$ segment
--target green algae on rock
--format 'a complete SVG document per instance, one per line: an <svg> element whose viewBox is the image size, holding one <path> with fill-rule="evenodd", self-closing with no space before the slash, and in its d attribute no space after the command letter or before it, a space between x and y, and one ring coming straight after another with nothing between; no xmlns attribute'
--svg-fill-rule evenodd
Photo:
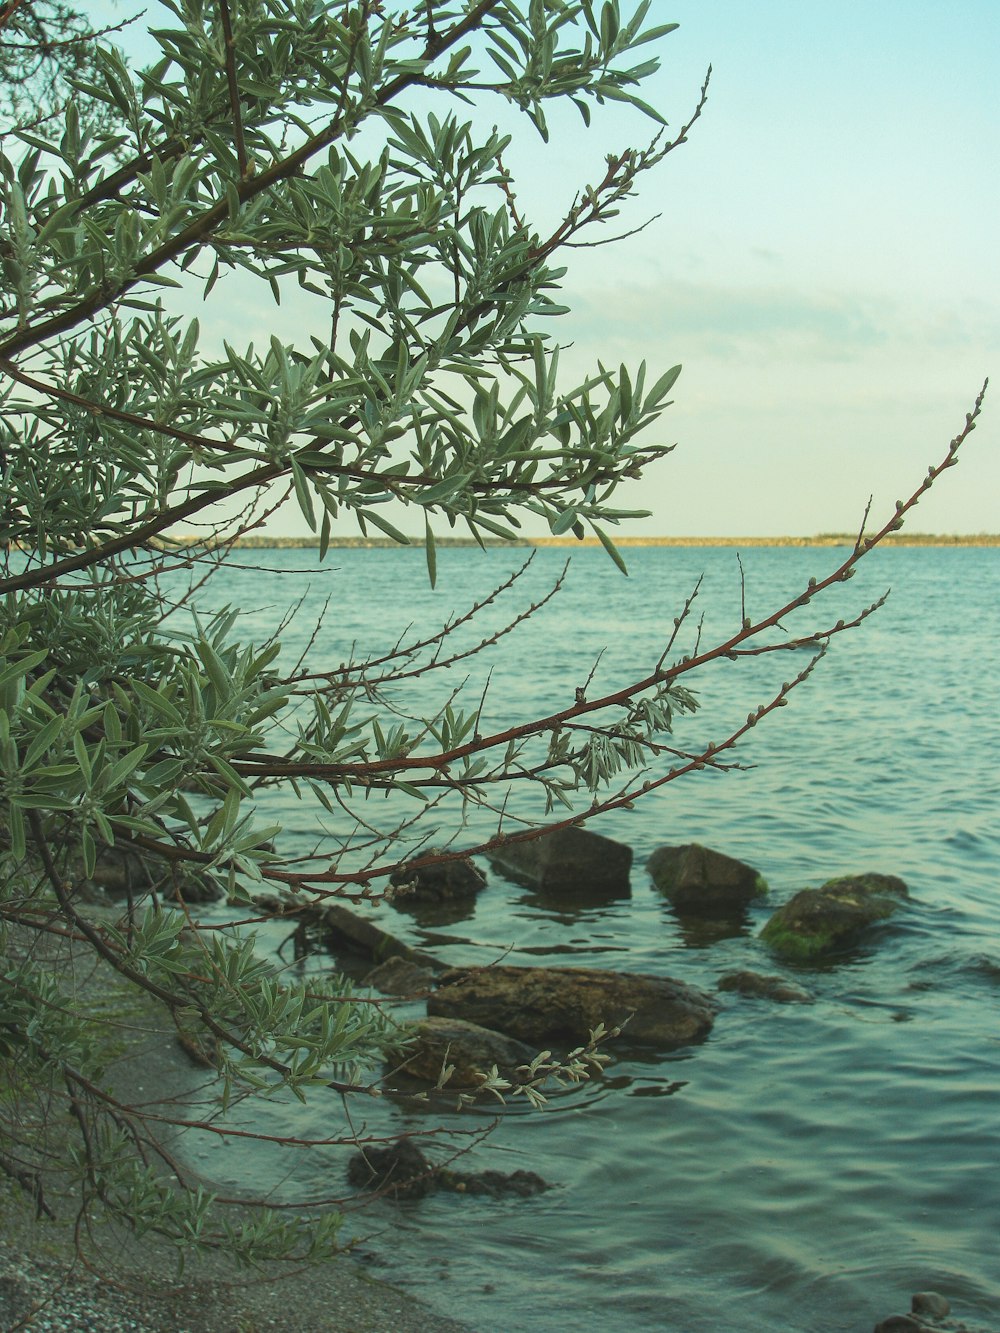
<svg viewBox="0 0 1000 1333"><path fill-rule="evenodd" d="M869 927L890 917L908 896L907 885L897 877L875 872L832 879L819 888L802 890L773 914L761 931L761 937L776 954L795 961L807 962L828 956L856 943Z"/></svg>

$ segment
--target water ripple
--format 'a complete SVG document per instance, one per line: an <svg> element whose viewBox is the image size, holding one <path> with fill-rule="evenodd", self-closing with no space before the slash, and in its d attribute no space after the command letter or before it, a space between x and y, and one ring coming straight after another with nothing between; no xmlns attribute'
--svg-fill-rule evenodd
<svg viewBox="0 0 1000 1333"><path fill-rule="evenodd" d="M492 961L512 947L517 961L589 964L675 975L713 991L719 974L737 967L795 975L816 997L809 1007L726 999L709 1041L683 1052L616 1049L606 1078L587 1089L558 1095L540 1115L506 1114L470 1164L536 1169L560 1187L527 1202L431 1197L412 1210L381 1205L363 1224L389 1227L388 1257L426 1297L482 1330L659 1329L858 1333L926 1287L942 1290L970 1323L1000 1303L995 1255L1000 1216L994 1169L1000 1154L998 1049L1000 805L1000 550L895 550L879 554L843 592L835 615L850 615L892 583L890 603L859 632L845 637L773 724L758 729L743 756L752 770L679 783L600 827L635 850L630 898L604 907L548 904L492 872L471 926L434 933L385 906L377 913L394 932L463 964ZM491 699L523 717L561 704L580 670L607 643L600 679L610 680L657 656L676 604L705 571L706 634L730 627L739 602L739 573L732 551L644 549L630 553L631 580L621 580L598 552L583 551L553 611L470 667L472 690L481 692L486 665L494 670ZM339 552L338 628L343 637L393 644L406 620L440 623L443 587L457 606L488 589L513 563L509 554L490 550L481 561L447 549L439 554L438 593L429 594L421 552ZM781 968L757 936L771 908L802 887L866 868L899 874L909 883L913 902L888 927L833 965L810 969ZM732 932L695 932L668 909L647 880L643 862L659 845L699 840L748 861L768 877L772 893ZM775 685L774 662L759 658L705 678L702 715L677 727L680 744L719 734ZM748 597L761 608L831 562L830 553L791 549L745 553ZM553 576L563 554L541 551L525 581L525 596L536 596ZM294 653L308 634L316 590L285 648ZM387 1106L380 1127L414 1128L414 1113ZM310 842L315 828L291 805L279 809ZM323 1125L331 1110L318 1101L305 1110L305 1128ZM289 1166L255 1160L252 1169L277 1182ZM290 589L257 588L259 599L288 605ZM235 1150L231 1172L248 1168Z"/></svg>

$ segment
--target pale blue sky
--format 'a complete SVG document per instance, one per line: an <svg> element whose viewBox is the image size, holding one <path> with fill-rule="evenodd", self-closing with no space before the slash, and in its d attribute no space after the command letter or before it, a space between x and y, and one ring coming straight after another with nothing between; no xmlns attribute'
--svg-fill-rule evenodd
<svg viewBox="0 0 1000 1333"><path fill-rule="evenodd" d="M913 489L959 427L984 377L992 371L996 388L963 460L909 522L911 529L957 532L1000 531L1000 285L996 239L1000 209L996 143L1000 122L1000 3L996 0L846 0L837 6L790 0L654 0L655 20L681 23L660 45L662 68L645 95L678 127L693 107L706 66L714 65L710 104L688 143L662 165L621 220L628 227L661 212L647 230L617 247L573 251L565 295L574 313L551 325L561 342L573 342L566 370L586 371L593 363L647 360L656 373L679 361L686 367L656 434L679 448L627 498L654 512L632 532L763 535L852 529L871 491L883 508ZM589 134L571 109L553 117L552 144L544 148L525 123L522 146L508 153L508 165L524 172L518 198L540 225L556 219L577 186L600 178L605 153L650 137L652 122L614 106ZM295 310L262 310L259 334L241 324L240 337L294 336ZM512 121L498 106L485 118Z"/></svg>

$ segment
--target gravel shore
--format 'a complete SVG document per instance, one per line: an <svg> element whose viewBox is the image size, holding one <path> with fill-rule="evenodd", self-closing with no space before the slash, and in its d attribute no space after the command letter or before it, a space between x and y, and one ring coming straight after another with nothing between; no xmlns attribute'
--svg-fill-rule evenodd
<svg viewBox="0 0 1000 1333"><path fill-rule="evenodd" d="M177 1275L177 1250L153 1236L120 1235L107 1226L95 1234L76 1235L73 1219L75 1208L55 1199L65 1220L37 1219L33 1203L15 1182L0 1174L0 1329L108 1333L260 1333L273 1328L302 1333L471 1333L470 1326L437 1314L404 1291L377 1280L378 1254L336 1256L303 1270L277 1264L248 1272L217 1251L186 1260L182 1278ZM148 1105L168 1102L205 1080L205 1070L196 1070L176 1041L176 1030L152 1002L144 1002L119 1024L123 1053L115 1060L113 1080L117 1095ZM90 958L75 993L81 1006L107 993L116 980Z"/></svg>
<svg viewBox="0 0 1000 1333"><path fill-rule="evenodd" d="M52 1253L62 1248L48 1232L39 1244L45 1257L38 1257L9 1237L0 1243L0 1326L5 1330L24 1329L47 1333L229 1333L261 1333L272 1328L304 1333L469 1333L468 1327L434 1313L400 1290L370 1278L356 1261L344 1257L297 1274L275 1277L240 1274L220 1258L199 1262L182 1282L162 1276L173 1271L171 1256L144 1242L144 1253L122 1258L102 1277L73 1262L70 1243L58 1258Z"/></svg>

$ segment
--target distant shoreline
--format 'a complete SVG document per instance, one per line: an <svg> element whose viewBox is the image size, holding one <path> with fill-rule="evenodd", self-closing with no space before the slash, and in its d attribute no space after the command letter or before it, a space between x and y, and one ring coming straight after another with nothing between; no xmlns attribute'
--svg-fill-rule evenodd
<svg viewBox="0 0 1000 1333"><path fill-rule="evenodd" d="M614 538L616 546L623 548L650 547L854 547L857 534L831 533L812 536L741 537L623 536ZM887 547L1000 547L1000 534L950 535L915 533L899 533L888 536L881 544ZM556 548L600 548L600 542L594 536L579 540L571 536L554 537L525 537L510 541L487 539L484 544L491 547ZM247 535L227 544L239 549L314 549L319 547L319 539L313 536L293 537ZM388 537L345 537L330 537L330 549L399 549L401 544ZM436 541L437 548L475 548L478 544L471 538L440 537ZM162 548L191 545L198 539L178 537L155 542ZM420 548L425 545L424 537L409 538L409 546Z"/></svg>

